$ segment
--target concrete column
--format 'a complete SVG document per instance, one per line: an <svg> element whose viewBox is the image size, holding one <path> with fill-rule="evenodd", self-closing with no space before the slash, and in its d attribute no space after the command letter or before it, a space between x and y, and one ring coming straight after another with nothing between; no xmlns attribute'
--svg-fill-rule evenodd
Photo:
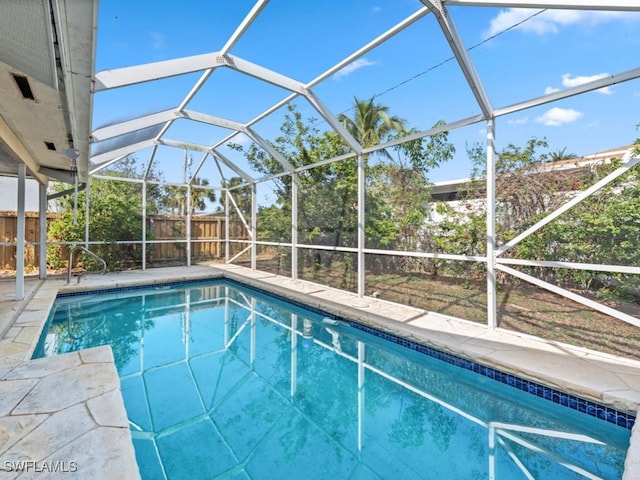
<svg viewBox="0 0 640 480"><path fill-rule="evenodd" d="M47 279L47 232L47 213L48 209L47 192L47 184L40 184L39 187L39 279Z"/></svg>
<svg viewBox="0 0 640 480"><path fill-rule="evenodd" d="M21 162L18 166L18 175L17 208L18 206L17 219L16 246L16 300L20 301L24 299L24 260L25 238L25 192L26 170L26 165Z"/></svg>

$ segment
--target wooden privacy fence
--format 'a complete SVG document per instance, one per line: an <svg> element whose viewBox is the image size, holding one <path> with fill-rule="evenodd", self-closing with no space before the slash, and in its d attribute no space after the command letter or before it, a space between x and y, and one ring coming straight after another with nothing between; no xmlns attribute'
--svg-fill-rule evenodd
<svg viewBox="0 0 640 480"><path fill-rule="evenodd" d="M0 269L7 270L15 270L16 247L4 245L6 243L15 243L17 239L17 217L16 212L6 211L0 211L0 243ZM25 243L37 243L39 240L39 217L38 213L32 212L26 212L25 217ZM39 265L39 253L37 245L25 245L25 266L28 270L31 266L35 268ZM48 221L55 218L55 214L47 214Z"/></svg>
<svg viewBox="0 0 640 480"><path fill-rule="evenodd" d="M184 217L178 216L157 215L147 217L147 238L149 242L160 241L160 243L148 243L147 248L149 262L160 263L167 261L184 260L186 253L186 222ZM216 258L224 257L225 221L224 216L200 216L192 218L191 227L191 255L193 259ZM0 212L0 269L9 270L15 270L17 230L17 217L16 212ZM37 244L39 240L39 216L37 212L26 212L25 242L32 245L25 245L25 266L36 268L39 264L39 250ZM230 239L249 239L248 235L243 225L239 223L233 222L230 229ZM47 216L48 222L55 219L57 214L50 212ZM100 241L93 237L90 241ZM11 242L15 245L5 245ZM140 232L140 241L143 236Z"/></svg>

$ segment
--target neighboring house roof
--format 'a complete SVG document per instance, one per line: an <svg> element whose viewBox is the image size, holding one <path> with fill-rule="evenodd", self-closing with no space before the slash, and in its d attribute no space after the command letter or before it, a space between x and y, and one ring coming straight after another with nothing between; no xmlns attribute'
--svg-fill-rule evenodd
<svg viewBox="0 0 640 480"><path fill-rule="evenodd" d="M631 145L621 146L581 157L545 163L540 165L539 171L578 172L591 167L597 164L610 162L614 158L622 159L635 146ZM472 178L459 178L440 182L436 182L432 185L431 190L432 199L438 201L448 201L455 200L459 194L464 192Z"/></svg>

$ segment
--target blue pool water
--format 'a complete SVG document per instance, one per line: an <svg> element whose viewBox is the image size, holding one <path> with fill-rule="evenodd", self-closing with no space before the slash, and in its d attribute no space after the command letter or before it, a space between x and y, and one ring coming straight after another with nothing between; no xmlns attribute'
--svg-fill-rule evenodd
<svg viewBox="0 0 640 480"><path fill-rule="evenodd" d="M106 344L113 348L139 466L143 479L452 479L620 479L631 430L585 414L362 331L348 324L229 281L216 280L57 298L34 358Z"/></svg>

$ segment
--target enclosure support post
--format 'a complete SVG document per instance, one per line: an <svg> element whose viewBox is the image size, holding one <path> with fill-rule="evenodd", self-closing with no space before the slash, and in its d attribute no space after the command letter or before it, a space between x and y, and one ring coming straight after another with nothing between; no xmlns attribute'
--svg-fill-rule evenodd
<svg viewBox="0 0 640 480"><path fill-rule="evenodd" d="M257 185L255 181L251 185L251 252L251 268L254 272L256 268L257 244L256 246L257 224Z"/></svg>
<svg viewBox="0 0 640 480"><path fill-rule="evenodd" d="M358 195L357 206L358 210L357 229L357 293L361 298L365 292L365 256L364 251L366 238L365 237L365 164L364 155L360 154L358 156L357 176L358 186Z"/></svg>
<svg viewBox="0 0 640 480"><path fill-rule="evenodd" d="M298 252L297 248L298 242L298 180L296 172L292 172L291 187L291 243L291 278L296 281L298 277Z"/></svg>
<svg viewBox="0 0 640 480"><path fill-rule="evenodd" d="M87 181L85 191L85 249L89 249L89 235L90 213L90 183L88 179Z"/></svg>
<svg viewBox="0 0 640 480"><path fill-rule="evenodd" d="M191 186L190 183L187 187L187 191L186 208L187 208L186 215L186 262L188 267L191 266L191 222L192 218L191 195Z"/></svg>
<svg viewBox="0 0 640 480"><path fill-rule="evenodd" d="M17 221L16 244L16 300L20 301L24 299L24 260L25 238L25 191L26 165L23 163L18 163L18 188L17 192L18 196L17 201L18 212Z"/></svg>
<svg viewBox="0 0 640 480"><path fill-rule="evenodd" d="M486 168L487 172L486 179L487 204L486 213L486 228L487 242L486 246L487 266L486 270L487 278L487 320L489 329L495 329L497 326L496 272L495 265L496 252L495 231L496 202L495 197L495 120L492 118L487 121L487 155Z"/></svg>
<svg viewBox="0 0 640 480"><path fill-rule="evenodd" d="M229 191L228 188L225 192L225 263L229 263L230 254L229 250L230 246L229 239L230 230L229 201Z"/></svg>
<svg viewBox="0 0 640 480"><path fill-rule="evenodd" d="M147 194L147 183L145 178L142 184L142 240L142 271L146 270L146 248L147 246L146 241L146 236L147 232L146 230Z"/></svg>
<svg viewBox="0 0 640 480"><path fill-rule="evenodd" d="M47 243L46 245L47 233L47 184L40 184L39 187L39 279L47 279L47 272L46 268L47 262Z"/></svg>

